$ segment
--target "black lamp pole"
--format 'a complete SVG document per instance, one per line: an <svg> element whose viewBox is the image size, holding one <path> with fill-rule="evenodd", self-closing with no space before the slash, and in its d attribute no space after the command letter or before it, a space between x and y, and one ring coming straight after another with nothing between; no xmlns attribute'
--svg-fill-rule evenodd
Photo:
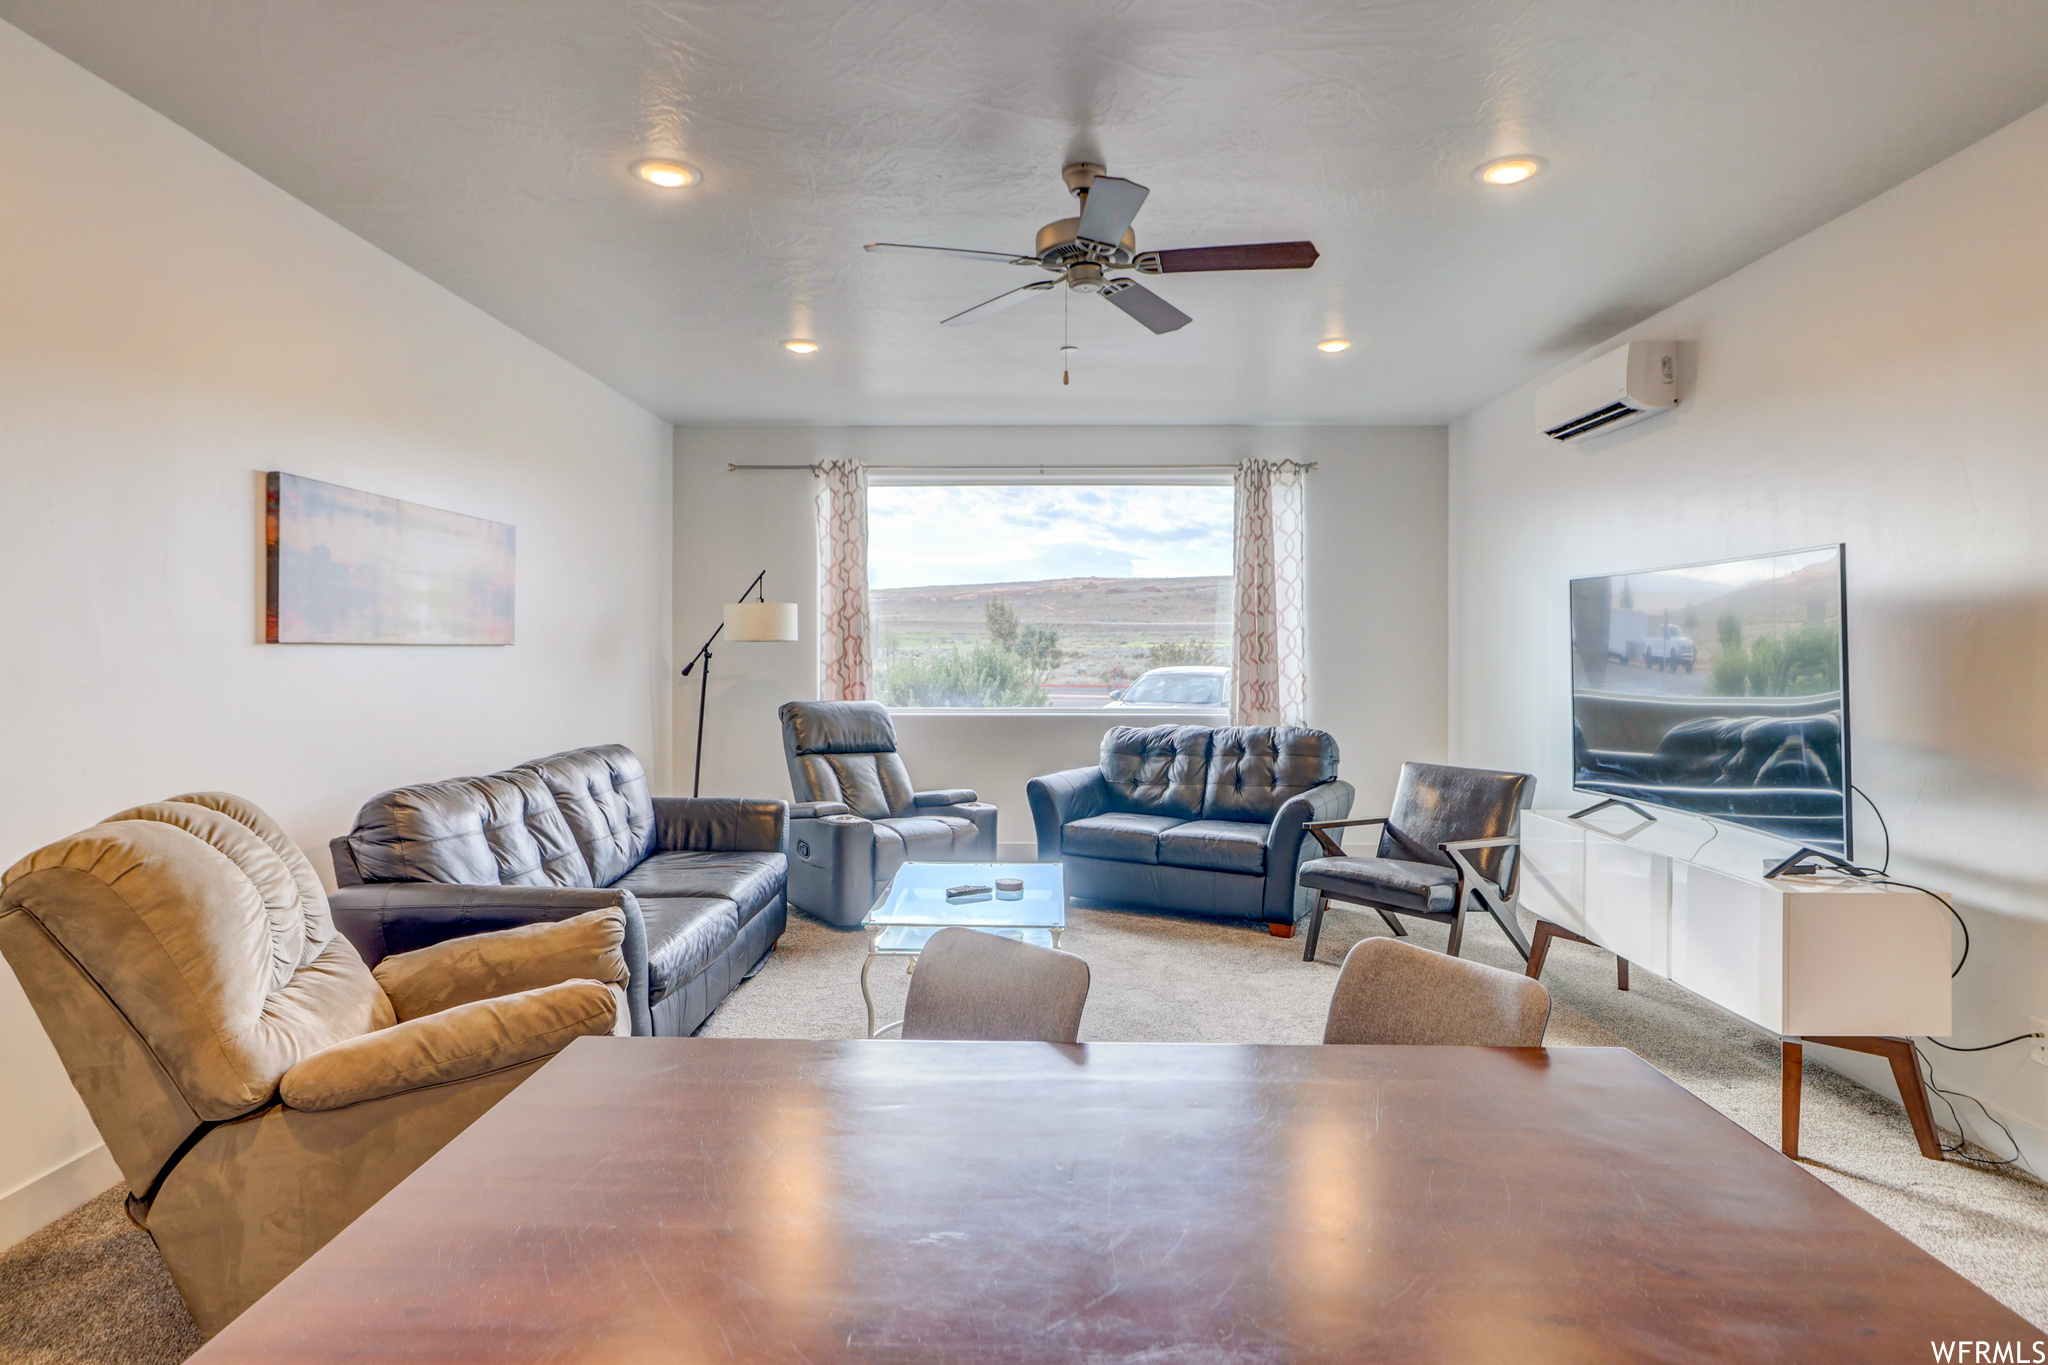
<svg viewBox="0 0 2048 1365"><path fill-rule="evenodd" d="M722 632L724 623L722 617L719 625L692 659L681 670L681 676L689 677L700 661L704 667L700 682L700 697L696 741L692 796L698 797L701 779L702 738L708 689L708 676L712 659L711 646ZM765 591L761 589L765 578L764 568L736 601L744 603L750 594L761 591L760 600L765 601Z"/></svg>

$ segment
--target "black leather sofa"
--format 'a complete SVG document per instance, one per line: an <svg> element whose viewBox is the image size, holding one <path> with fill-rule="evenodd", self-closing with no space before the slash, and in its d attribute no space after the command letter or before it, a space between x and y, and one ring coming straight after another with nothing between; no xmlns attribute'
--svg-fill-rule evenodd
<svg viewBox="0 0 2048 1365"><path fill-rule="evenodd" d="M568 751L483 777L458 778L386 791L363 805L350 834L330 841L339 890L330 898L334 920L368 963L462 935L561 918L616 904L626 912L629 1001L635 1035L685 1036L693 1032L772 948L785 928L789 806L776 799L652 798L640 760L627 747L611 745Z"/></svg>
<svg viewBox="0 0 2048 1365"><path fill-rule="evenodd" d="M1296 888L1308 822L1341 819L1352 809L1353 787L1338 779L1339 746L1327 732L1297 727L1233 727L1114 727L1102 738L1100 764L1032 779L1027 785L1041 861L1062 861L1068 897L1115 905L1264 921L1284 936L1308 912L1313 897Z"/></svg>

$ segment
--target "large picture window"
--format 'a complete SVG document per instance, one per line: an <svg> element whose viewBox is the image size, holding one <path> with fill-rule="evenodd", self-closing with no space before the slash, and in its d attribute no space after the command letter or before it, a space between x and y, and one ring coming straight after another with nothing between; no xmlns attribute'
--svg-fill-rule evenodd
<svg viewBox="0 0 2048 1365"><path fill-rule="evenodd" d="M1225 710L1229 699L1233 491L1228 484L1039 485L872 486L869 491L869 577L878 699L892 707Z"/></svg>

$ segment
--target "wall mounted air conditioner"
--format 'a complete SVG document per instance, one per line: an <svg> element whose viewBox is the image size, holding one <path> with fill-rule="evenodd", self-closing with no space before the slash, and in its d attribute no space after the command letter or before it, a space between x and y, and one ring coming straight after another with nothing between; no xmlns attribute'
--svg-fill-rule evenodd
<svg viewBox="0 0 2048 1365"><path fill-rule="evenodd" d="M1554 440L1567 441L1611 431L1678 406L1678 343L1672 342L1635 341L1602 355L1537 390L1534 398L1537 427Z"/></svg>

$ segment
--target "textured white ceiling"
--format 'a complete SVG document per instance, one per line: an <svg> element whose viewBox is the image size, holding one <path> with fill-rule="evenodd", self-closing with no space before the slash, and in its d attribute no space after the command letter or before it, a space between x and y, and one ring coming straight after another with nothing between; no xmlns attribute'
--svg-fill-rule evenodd
<svg viewBox="0 0 2048 1365"><path fill-rule="evenodd" d="M278 185L662 415L678 422L1369 422L1446 420L1895 184L2048 99L2048 7L2035 0L1172 0L1155 3L648 0L0 0L2 16L168 115ZM1312 271L1168 277L1150 282L1196 322L1158 338L1098 299L1071 298L1076 383L1059 385L1060 303L1039 299L971 328L938 328L938 319L1034 276L1002 265L865 255L862 243L885 239L1025 251L1038 225L1073 211L1057 172L1082 153L1153 189L1136 226L1141 248L1312 237L1323 255ZM629 178L630 161L676 154L705 171L700 188L667 196ZM1473 167L1508 151L1546 157L1548 173L1507 192L1474 184ZM778 347L789 335L815 336L823 350L800 360ZM1335 358L1313 348L1332 332L1357 343Z"/></svg>

